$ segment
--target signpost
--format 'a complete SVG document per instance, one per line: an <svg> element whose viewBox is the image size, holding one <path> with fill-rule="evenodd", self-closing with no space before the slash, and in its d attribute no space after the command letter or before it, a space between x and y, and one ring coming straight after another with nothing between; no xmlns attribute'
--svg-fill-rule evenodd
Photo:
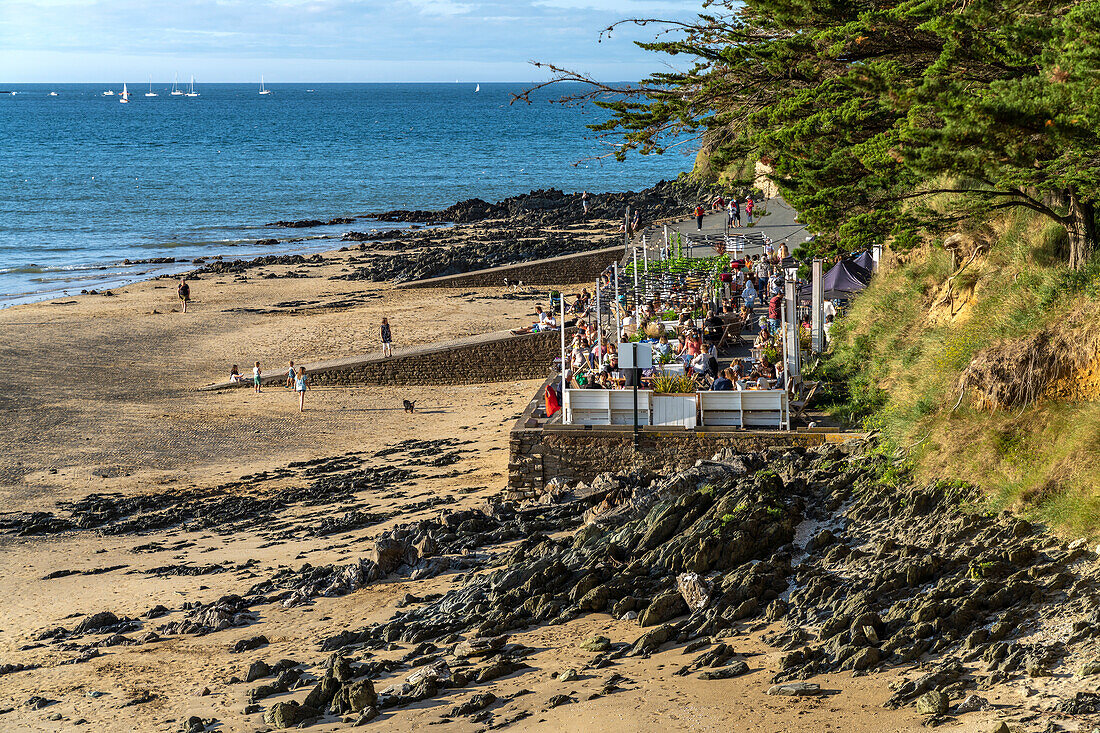
<svg viewBox="0 0 1100 733"><path fill-rule="evenodd" d="M633 395L633 444L636 449L639 445L638 400L638 385L640 381L640 372L644 369L651 369L653 365L652 358L652 345L647 343L626 342L619 344L619 351L620 369L630 369L632 373Z"/></svg>

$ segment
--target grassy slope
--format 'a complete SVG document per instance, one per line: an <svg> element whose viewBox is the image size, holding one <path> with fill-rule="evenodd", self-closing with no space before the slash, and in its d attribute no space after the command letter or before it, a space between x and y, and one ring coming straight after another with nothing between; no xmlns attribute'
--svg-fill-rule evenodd
<svg viewBox="0 0 1100 733"><path fill-rule="evenodd" d="M1073 308L1100 306L1100 281L1096 268L1080 276L1061 267L1055 254L1063 235L1060 228L1028 214L1000 218L979 235L990 245L987 253L954 273L949 253L938 247L911 254L905 262L890 263L834 327L834 352L823 370L848 384L834 396L837 414L881 430L889 446L906 456L917 479L963 479L984 487L994 508L1006 508L1044 520L1067 533L1100 535L1100 483L1093 470L1100 456L1100 402L1043 402L1020 409L992 412L977 409L954 388L959 375L977 351L1003 339L1016 339L1060 321ZM956 295L954 318L941 301L948 278Z"/></svg>

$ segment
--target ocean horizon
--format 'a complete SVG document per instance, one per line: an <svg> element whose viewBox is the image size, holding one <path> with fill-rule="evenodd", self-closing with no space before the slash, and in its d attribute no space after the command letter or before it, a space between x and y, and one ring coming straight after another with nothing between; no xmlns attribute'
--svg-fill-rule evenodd
<svg viewBox="0 0 1100 733"><path fill-rule="evenodd" d="M119 104L120 84L0 84L0 113L6 133L0 141L0 307L75 294L84 289L103 289L193 268L192 259L222 255L230 259L332 249L346 230L405 226L367 222L293 230L267 224L280 220L364 217L391 209L439 209L473 197L493 201L541 188L599 192L642 189L690 167L691 157L676 153L617 161L603 157L614 150L584 127L605 117L599 108L550 103L567 88L533 97L533 104L509 102L529 85L510 83L338 83L268 84L270 95L259 95L259 84L195 84L196 97L171 96L172 82L127 83L131 103ZM174 257L174 263L133 262Z"/></svg>

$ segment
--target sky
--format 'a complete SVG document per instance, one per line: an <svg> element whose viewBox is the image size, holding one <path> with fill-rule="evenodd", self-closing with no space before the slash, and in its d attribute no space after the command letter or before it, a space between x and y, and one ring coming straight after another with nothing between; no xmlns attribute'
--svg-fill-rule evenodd
<svg viewBox="0 0 1100 733"><path fill-rule="evenodd" d="M547 76L529 63L534 60L555 63L608 80L634 80L664 67L666 61L634 47L631 40L652 40L657 30L628 27L599 42L600 30L619 20L637 17L688 19L700 11L701 2L666 0L0 0L0 83L71 82L105 82L152 77L158 81L192 76L206 83L256 81L262 74L268 82L452 82L533 81Z"/></svg>

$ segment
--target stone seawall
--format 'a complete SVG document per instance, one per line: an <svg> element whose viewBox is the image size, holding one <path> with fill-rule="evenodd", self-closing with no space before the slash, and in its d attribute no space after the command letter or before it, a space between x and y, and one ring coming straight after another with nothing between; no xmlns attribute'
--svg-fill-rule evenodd
<svg viewBox="0 0 1100 733"><path fill-rule="evenodd" d="M633 432L631 426L569 426L536 417L541 411L542 387L528 406L509 435L509 468L507 484L509 496L519 499L536 498L551 479L560 477L568 481L590 481L599 473L628 471L633 468L684 470L700 459L708 459L725 448L740 452L757 451L772 447L810 447L862 437L854 433L807 431L768 431L710 428L687 430L647 427L640 429L638 446L634 447Z"/></svg>
<svg viewBox="0 0 1100 733"><path fill-rule="evenodd" d="M603 249L452 275L406 282L395 286L399 288L420 288L437 287L450 288L503 286L506 278L511 281L521 281L526 285L557 285L587 283L595 280L603 270L622 256L623 248L618 246Z"/></svg>
<svg viewBox="0 0 1100 733"><path fill-rule="evenodd" d="M507 335L476 342L419 349L414 352L385 359L375 357L332 368L309 370L312 384L329 385L367 384L372 385L432 385L473 384L543 378L551 362L560 355L560 335L557 331L516 336Z"/></svg>
<svg viewBox="0 0 1100 733"><path fill-rule="evenodd" d="M554 359L560 357L560 331L518 335L501 332L465 338L443 344L401 348L392 358L384 359L380 353L305 364L312 385L439 385L474 384L544 378ZM205 386L201 390L218 390L253 386L249 378L239 383L222 382ZM282 384L287 372L280 370L266 374L262 380L264 384ZM571 329L566 329L567 339L571 337Z"/></svg>

